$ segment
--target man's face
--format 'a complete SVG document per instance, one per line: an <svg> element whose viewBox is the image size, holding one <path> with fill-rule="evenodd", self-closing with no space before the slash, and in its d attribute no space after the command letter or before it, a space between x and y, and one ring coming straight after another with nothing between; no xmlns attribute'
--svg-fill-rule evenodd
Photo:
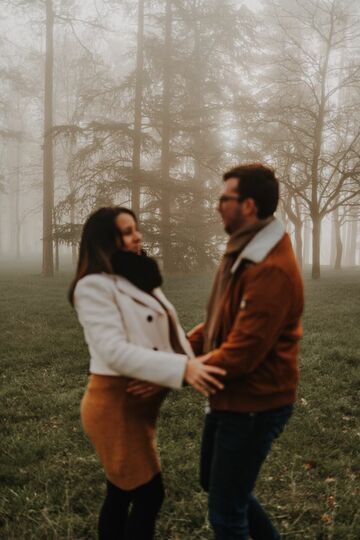
<svg viewBox="0 0 360 540"><path fill-rule="evenodd" d="M240 194L237 189L239 182L237 178L230 178L224 182L222 190L220 194L218 209L223 221L225 231L229 234L231 234L248 223L247 214L244 208L244 201L239 201Z"/></svg>

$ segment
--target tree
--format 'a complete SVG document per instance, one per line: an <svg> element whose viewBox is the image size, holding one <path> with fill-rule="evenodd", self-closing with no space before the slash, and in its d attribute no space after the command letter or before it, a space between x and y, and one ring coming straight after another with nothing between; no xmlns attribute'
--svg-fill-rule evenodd
<svg viewBox="0 0 360 540"><path fill-rule="evenodd" d="M264 110L264 117L283 129L283 140L289 143L283 146L282 155L291 152L292 174L284 178L290 191L296 195L307 209L312 221L312 278L320 278L320 250L321 224L324 217L356 197L360 189L359 181L360 167L359 154L360 132L355 122L349 130L349 104L344 102L340 108L336 102L337 95L345 88L355 87L360 82L359 53L359 15L358 10L350 17L349 6L337 0L306 0L301 5L296 2L286 5L273 1L268 2L267 20L272 22L273 63L276 67L275 77L270 81L271 98ZM340 52L351 41L354 45L353 55L342 65ZM356 116L357 105L353 104L352 110Z"/></svg>
<svg viewBox="0 0 360 540"><path fill-rule="evenodd" d="M43 265L42 269L44 277L52 277L54 272L53 249L53 223L54 201L54 176L53 153L53 81L54 59L53 39L54 27L54 21L53 4L52 0L46 0L46 41L45 64L44 110L44 132L43 155Z"/></svg>
<svg viewBox="0 0 360 540"><path fill-rule="evenodd" d="M132 158L132 167L133 171L132 182L132 208L136 215L140 216L140 194L141 188L140 184L141 168L142 110L143 77L144 51L144 0L138 0L138 14L137 37L136 65L135 86L134 113L134 134Z"/></svg>

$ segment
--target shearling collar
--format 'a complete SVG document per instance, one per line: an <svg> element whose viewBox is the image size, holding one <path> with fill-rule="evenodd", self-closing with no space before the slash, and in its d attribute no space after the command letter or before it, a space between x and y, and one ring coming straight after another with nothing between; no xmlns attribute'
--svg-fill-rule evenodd
<svg viewBox="0 0 360 540"><path fill-rule="evenodd" d="M230 270L232 274L237 270L242 260L246 259L256 263L262 262L268 254L282 238L285 233L285 229L281 222L275 218L275 219L257 233L254 238L250 241L239 255Z"/></svg>

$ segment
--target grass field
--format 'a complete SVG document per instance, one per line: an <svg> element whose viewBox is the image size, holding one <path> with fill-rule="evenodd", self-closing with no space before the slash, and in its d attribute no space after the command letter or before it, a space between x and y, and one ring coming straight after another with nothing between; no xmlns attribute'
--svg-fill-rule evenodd
<svg viewBox="0 0 360 540"><path fill-rule="evenodd" d="M0 332L1 414L0 453L1 457L0 538L5 540L96 539L96 520L104 489L103 474L92 449L83 434L79 421L79 405L87 379L87 353L77 321L66 300L66 289L70 276L66 273L50 281L26 272L21 273L4 272L0 274ZM339 274L327 272L320 282L306 281L306 311L304 319L305 332L301 353L302 379L297 408L289 427L273 448L270 458L264 467L256 491L280 528L285 539L358 540L360 536L359 486L360 462L359 392L360 388L360 271ZM204 540L213 538L206 519L206 497L199 488L197 479L198 455L204 405L202 398L188 389L171 395L164 405L160 421L159 440L168 495L158 525L158 538L164 540ZM210 277L185 277L168 279L165 290L178 309L182 322L187 329L202 319L203 309L210 285Z"/></svg>

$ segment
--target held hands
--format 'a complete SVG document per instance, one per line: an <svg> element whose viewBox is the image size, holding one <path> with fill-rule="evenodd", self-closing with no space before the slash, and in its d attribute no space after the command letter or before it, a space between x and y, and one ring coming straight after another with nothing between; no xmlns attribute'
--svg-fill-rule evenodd
<svg viewBox="0 0 360 540"><path fill-rule="evenodd" d="M132 380L127 384L126 391L130 394L142 398L148 398L153 396L164 391L166 388L162 386L152 383L139 380Z"/></svg>
<svg viewBox="0 0 360 540"><path fill-rule="evenodd" d="M209 353L198 357L187 360L184 376L184 380L196 390L206 397L211 395L224 388L224 384L219 379L219 377L226 375L226 371L220 367L206 365L206 361L210 358L211 353ZM137 380L133 380L128 383L126 390L131 395L145 399L153 396L164 391L165 387L153 383Z"/></svg>
<svg viewBox="0 0 360 540"><path fill-rule="evenodd" d="M224 369L214 366L207 366L205 363L211 354L207 354L193 359L189 359L186 366L184 377L185 381L206 397L216 393L218 390L222 390L224 387L223 383L219 381L218 377L226 375L226 371Z"/></svg>

